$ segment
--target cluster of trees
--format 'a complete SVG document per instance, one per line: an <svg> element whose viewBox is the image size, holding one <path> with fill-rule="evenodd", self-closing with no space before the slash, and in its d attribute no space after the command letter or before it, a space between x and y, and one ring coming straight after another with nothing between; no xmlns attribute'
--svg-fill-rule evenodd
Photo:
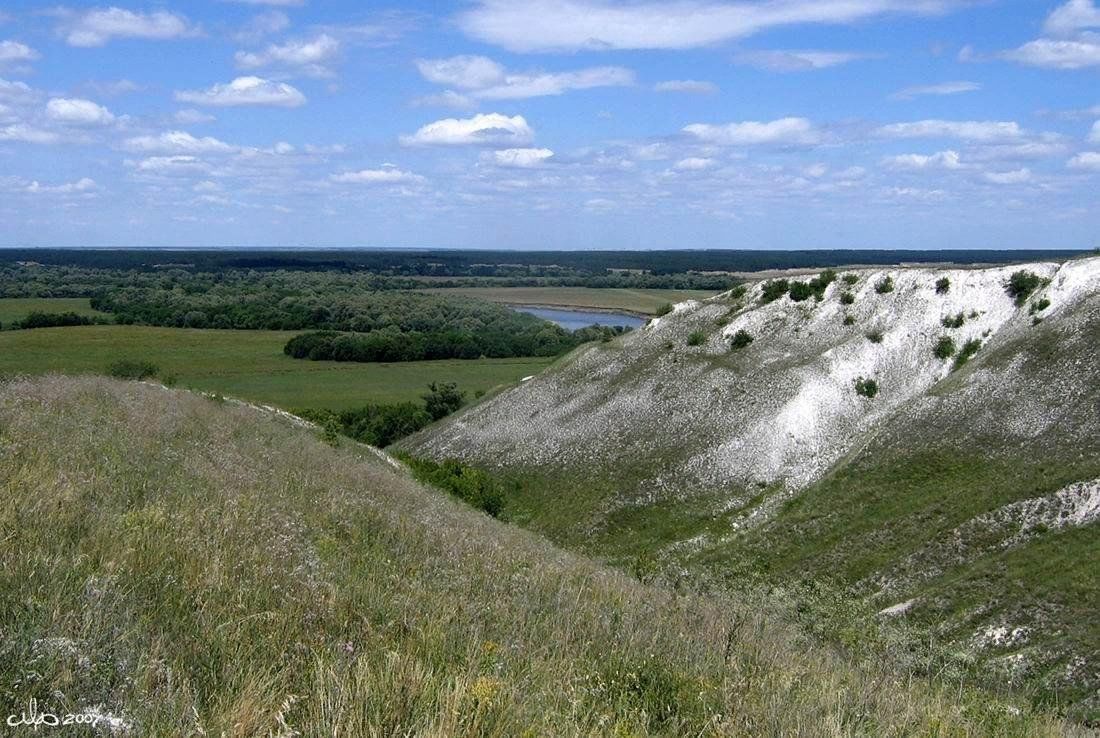
<svg viewBox="0 0 1100 738"><path fill-rule="evenodd" d="M455 459L450 459L440 462L403 455L398 456L409 466L417 480L443 490L472 506L494 517L500 517L504 510L506 498L506 488L504 483L483 470L465 464Z"/></svg>
<svg viewBox="0 0 1100 738"><path fill-rule="evenodd" d="M80 326L107 323L105 319L98 317L83 316L74 312L56 313L48 313L36 311L19 320L13 322L12 327L18 329L32 329L54 327L61 327Z"/></svg>
<svg viewBox="0 0 1100 738"><path fill-rule="evenodd" d="M341 434L361 442L378 447L385 447L460 409L465 402L465 393L459 390L455 383L434 383L429 386L429 391L421 397L422 403L409 402L386 404L369 404L358 408L337 412L326 410L300 410L296 414L320 425L328 432Z"/></svg>
<svg viewBox="0 0 1100 738"><path fill-rule="evenodd" d="M571 332L552 324L544 324L536 330L508 331L500 329L487 329L479 331L402 331L389 328L365 333L351 333L332 331L320 331L301 334L290 339L284 347L284 353L297 359L323 360L345 362L395 362L450 359L502 358L524 356L554 356L570 350L583 343L594 340L607 340L625 331L620 327L594 326Z"/></svg>

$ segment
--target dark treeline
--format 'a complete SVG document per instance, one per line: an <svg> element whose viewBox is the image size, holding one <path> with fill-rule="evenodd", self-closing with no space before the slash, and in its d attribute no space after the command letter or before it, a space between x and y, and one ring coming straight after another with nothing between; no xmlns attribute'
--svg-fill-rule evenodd
<svg viewBox="0 0 1100 738"><path fill-rule="evenodd" d="M54 327L82 326L107 323L108 321L102 317L83 316L74 312L56 313L46 313L36 311L19 320L13 322L12 327L19 329L32 329Z"/></svg>
<svg viewBox="0 0 1100 738"><path fill-rule="evenodd" d="M22 262L101 269L148 270L183 268L200 272L217 272L229 270L366 271L385 276L499 277L546 277L573 278L603 276L610 270L640 270L656 275L685 274L691 272L749 271L795 268L822 268L856 264L882 265L902 263L1009 263L1066 258L1086 253L1081 250L1038 250L1016 251L982 250L832 250L770 251L734 250L596 251L517 251L432 249L418 250L211 250L13 249L0 250L0 265Z"/></svg>
<svg viewBox="0 0 1100 738"><path fill-rule="evenodd" d="M554 356L572 349L585 342L597 340L606 341L626 331L621 327L593 326L570 332L554 326L534 332L507 333L495 330L465 331L400 332L391 330L382 330L364 334L323 331L302 334L291 339L284 348L284 353L296 359L325 360L345 362L395 362L448 359L501 358L521 356Z"/></svg>

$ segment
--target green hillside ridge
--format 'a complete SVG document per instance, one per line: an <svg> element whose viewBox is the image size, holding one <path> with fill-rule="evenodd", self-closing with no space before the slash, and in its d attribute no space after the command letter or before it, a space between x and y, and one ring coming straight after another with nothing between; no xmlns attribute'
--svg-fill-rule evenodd
<svg viewBox="0 0 1100 738"><path fill-rule="evenodd" d="M631 336L579 350L537 377L398 444L407 452L431 458L457 457L512 482L503 514L561 543L621 566L667 572L725 589L767 585L826 587L859 604L867 623L896 618L922 630L994 682L1024 689L1034 701L1086 720L1100 720L1100 579L1094 567L1100 556L1100 384L1100 258L1069 262L971 270L906 269L849 271L826 283L820 299L764 282L706 301L685 303ZM945 333L971 354L965 364L935 351ZM1023 299L1011 290L1014 280L1034 287ZM858 391L870 379L877 392Z"/></svg>
<svg viewBox="0 0 1100 738"><path fill-rule="evenodd" d="M1058 735L1076 730L983 694L884 668L882 661L852 662L808 644L797 631L762 614L762 602L708 598L644 584L557 548L526 531L497 522L413 481L404 468L376 450L348 442L332 448L300 420L149 384L57 376L0 383L0 624L0 700L17 715L34 698L40 710L100 717L98 734L267 736L637 736Z"/></svg>

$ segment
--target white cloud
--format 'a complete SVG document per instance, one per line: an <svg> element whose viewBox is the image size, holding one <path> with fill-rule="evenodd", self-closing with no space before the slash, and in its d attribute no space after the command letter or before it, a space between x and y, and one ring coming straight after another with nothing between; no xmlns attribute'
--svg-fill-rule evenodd
<svg viewBox="0 0 1100 738"><path fill-rule="evenodd" d="M674 164L673 169L680 171L700 171L712 168L716 163L713 158L691 157L682 159Z"/></svg>
<svg viewBox="0 0 1100 738"><path fill-rule="evenodd" d="M497 113L479 114L467 119L445 119L423 126L415 134L401 137L401 143L408 146L425 145L476 145L519 144L527 143L533 139L534 133L524 118L518 115L510 117Z"/></svg>
<svg viewBox="0 0 1100 738"><path fill-rule="evenodd" d="M98 126L109 125L115 121L115 117L108 109L89 100L72 98L53 98L47 104L47 116L54 121L66 124L82 126Z"/></svg>
<svg viewBox="0 0 1100 738"><path fill-rule="evenodd" d="M927 14L943 12L965 5L965 0L806 0L722 2L715 0L681 0L677 2L653 2L613 3L606 0L530 0L520 3L509 0L480 0L476 8L459 15L458 24L469 36L519 52L633 49L685 49L711 45L734 38L749 36L772 27L811 23L844 24L890 14Z"/></svg>
<svg viewBox="0 0 1100 738"><path fill-rule="evenodd" d="M1089 40L1067 40L1039 39L1025 44L1017 49L1003 53L1005 58L1032 66L1069 70L1100 66L1100 43Z"/></svg>
<svg viewBox="0 0 1100 738"><path fill-rule="evenodd" d="M1020 169L1004 172L988 172L983 175L986 181L994 184L1003 185L1019 184L1027 182L1031 179L1031 171L1025 167Z"/></svg>
<svg viewBox="0 0 1100 738"><path fill-rule="evenodd" d="M1020 138L1025 134L1016 122L984 121L950 121L933 119L907 123L889 124L878 129L878 135L890 138L954 138L981 142L1016 139Z"/></svg>
<svg viewBox="0 0 1100 738"><path fill-rule="evenodd" d="M206 172L210 169L209 165L196 157L187 155L178 155L174 156L164 156L150 157L137 162L127 161L127 164L143 172L172 174L177 173L188 173L198 171Z"/></svg>
<svg viewBox="0 0 1100 738"><path fill-rule="evenodd" d="M1100 28L1100 10L1092 0L1071 0L1050 13L1044 25L1044 36L1000 55L1005 58L1027 65L1066 70L1080 69L1100 65L1100 37L1088 30Z"/></svg>
<svg viewBox="0 0 1100 738"><path fill-rule="evenodd" d="M0 142L7 141L40 144L51 144L56 143L61 139L57 134L19 123L0 128Z"/></svg>
<svg viewBox="0 0 1100 738"><path fill-rule="evenodd" d="M150 13L139 13L114 7L103 9L95 9L74 15L67 13L67 19L63 26L66 41L70 45L80 47L101 47L115 38L134 38L164 40L186 37L197 33L185 17L165 11L158 11Z"/></svg>
<svg viewBox="0 0 1100 738"><path fill-rule="evenodd" d="M777 145L812 144L820 141L820 135L809 120L802 118L785 118L769 122L759 122L753 121L732 123L724 125L694 124L686 126L682 131L705 142L722 145L757 145L772 144Z"/></svg>
<svg viewBox="0 0 1100 738"><path fill-rule="evenodd" d="M279 45L269 45L263 52L236 52L235 59L238 68L252 70L274 65L292 68L312 76L323 77L333 74L327 66L340 54L341 45L338 40L327 34L322 34L310 40L298 40Z"/></svg>
<svg viewBox="0 0 1100 738"><path fill-rule="evenodd" d="M907 100L922 96L946 96L981 90L981 84L967 81L953 81L938 84L914 86L905 88L891 95L891 99Z"/></svg>
<svg viewBox="0 0 1100 738"><path fill-rule="evenodd" d="M1067 166L1073 169L1100 171L1100 152L1084 152L1077 155L1067 162Z"/></svg>
<svg viewBox="0 0 1100 738"><path fill-rule="evenodd" d="M440 84L456 87L464 91L463 96L470 99L485 99L489 100L520 99L563 94L567 91L615 86L628 86L634 84L634 72L621 67L597 67L568 72L548 73L539 72L509 73L503 66L488 58L480 56L459 56L443 59L423 59L417 61L417 67L426 80Z"/></svg>
<svg viewBox="0 0 1100 738"><path fill-rule="evenodd" d="M25 191L32 194L62 194L60 195L88 193L97 190L99 185L92 179L86 177L74 182L51 186L41 184L37 181L32 182L26 186Z"/></svg>
<svg viewBox="0 0 1100 738"><path fill-rule="evenodd" d="M1049 35L1058 36L1070 35L1080 30L1090 28L1100 28L1100 10L1095 5L1093 0L1070 0L1066 4L1054 10L1048 17L1044 25L1044 32Z"/></svg>
<svg viewBox="0 0 1100 738"><path fill-rule="evenodd" d="M336 183L349 184L382 185L388 184L421 183L425 181L424 177L388 165L378 169L370 169L331 175L330 180Z"/></svg>
<svg viewBox="0 0 1100 738"><path fill-rule="evenodd" d="M948 150L929 155L913 154L907 154L887 157L883 161L884 165L890 168L914 170L937 169L957 170L962 168L959 152Z"/></svg>
<svg viewBox="0 0 1100 738"><path fill-rule="evenodd" d="M231 153L239 149L215 138L211 137L198 138L189 133L182 131L168 131L156 136L143 136L131 138L124 142L123 147L130 151L145 153L191 154L224 153Z"/></svg>
<svg viewBox="0 0 1100 738"><path fill-rule="evenodd" d="M175 97L178 101L199 105L223 107L236 106L258 106L297 107L306 103L306 98L298 89L286 83L272 81L252 76L237 78L227 84L216 84L205 90L176 92Z"/></svg>
<svg viewBox="0 0 1100 738"><path fill-rule="evenodd" d="M1100 121L1096 121L1091 130L1088 140L1093 143L1100 143Z"/></svg>
<svg viewBox="0 0 1100 738"><path fill-rule="evenodd" d="M243 42L256 42L266 36L283 31L290 26L290 19L285 13L275 10L256 15L233 37L237 40Z"/></svg>
<svg viewBox="0 0 1100 738"><path fill-rule="evenodd" d="M539 148L514 148L483 153L482 160L501 167L514 168L535 168L545 163L555 155L551 149Z"/></svg>
<svg viewBox="0 0 1100 738"><path fill-rule="evenodd" d="M658 92L677 92L697 94L713 94L718 92L718 86L712 82L695 80L670 80L661 82L654 85L654 90Z"/></svg>
<svg viewBox="0 0 1100 738"><path fill-rule="evenodd" d="M31 102L39 96L37 92L25 83L16 81L14 82L0 78L0 100L16 103L23 104Z"/></svg>
<svg viewBox="0 0 1100 738"><path fill-rule="evenodd" d="M870 58L869 55L849 52L774 50L762 50L738 53L734 58L734 62L773 71L784 72L809 71L837 66L859 60Z"/></svg>
<svg viewBox="0 0 1100 738"><path fill-rule="evenodd" d="M0 65L16 62L27 62L36 60L41 57L34 49L22 43L10 40L4 40L0 42Z"/></svg>
<svg viewBox="0 0 1100 738"><path fill-rule="evenodd" d="M207 113L193 109L183 109L176 112L173 117L176 122L185 125L195 125L209 123L215 121L216 117Z"/></svg>

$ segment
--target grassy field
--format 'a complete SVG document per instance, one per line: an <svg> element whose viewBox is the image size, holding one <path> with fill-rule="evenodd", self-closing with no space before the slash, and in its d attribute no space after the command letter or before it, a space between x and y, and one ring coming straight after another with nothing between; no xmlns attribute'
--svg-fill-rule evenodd
<svg viewBox="0 0 1100 738"><path fill-rule="evenodd" d="M99 717L99 734L261 736L589 737L718 736L1082 736L1076 729L984 693L894 670L881 661L853 661L805 641L795 627L777 620L764 598L737 600L648 585L556 548L531 533L490 518L420 485L368 448L349 443L330 448L313 433L250 408L214 402L189 393L103 379L48 378L0 385L0 663L0 709L17 714L35 700L41 712Z"/></svg>
<svg viewBox="0 0 1100 738"><path fill-rule="evenodd" d="M536 305L615 310L652 315L663 305L693 299L704 299L716 293L696 290L630 289L608 289L573 287L517 287L511 288L480 287L446 289L442 288L419 290L427 293L461 295L494 302L521 305Z"/></svg>
<svg viewBox="0 0 1100 738"><path fill-rule="evenodd" d="M148 360L158 366L161 378L172 376L183 386L292 409L305 408L345 409L371 402L394 402L418 399L430 382L453 381L470 394L536 374L553 360L549 358L458 360L381 364L318 362L291 359L282 353L283 345L295 332L198 330L128 326L89 326L0 332L0 375L102 372L110 363L121 358Z"/></svg>
<svg viewBox="0 0 1100 738"><path fill-rule="evenodd" d="M79 315L110 317L106 314L92 309L88 298L5 298L0 300L0 326L7 328L14 322L22 319L32 312L55 313L75 312Z"/></svg>

